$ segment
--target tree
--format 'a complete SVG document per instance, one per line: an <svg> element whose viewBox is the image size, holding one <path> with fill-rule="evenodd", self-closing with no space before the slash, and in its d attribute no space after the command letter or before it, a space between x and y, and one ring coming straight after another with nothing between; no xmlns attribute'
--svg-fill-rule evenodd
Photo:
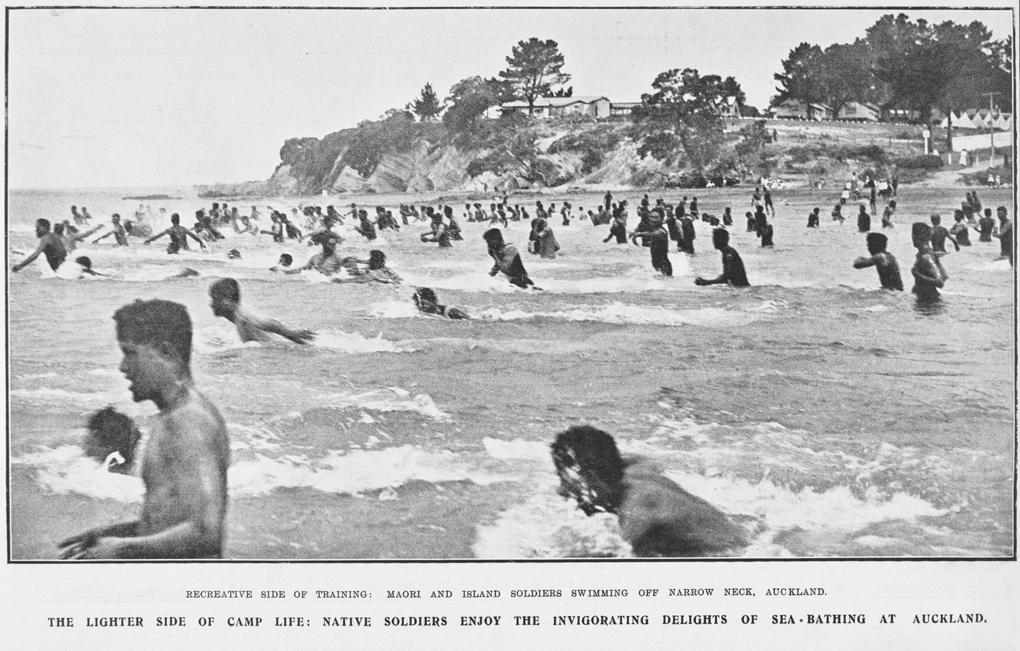
<svg viewBox="0 0 1020 651"><path fill-rule="evenodd" d="M781 84L773 104L777 104L789 100L799 101L806 106L807 116L810 120L813 116L813 105L823 99L823 87L821 79L821 61L823 53L820 47L816 45L811 45L805 42L800 44L790 52L787 59L782 61L783 73L774 73L774 79Z"/></svg>
<svg viewBox="0 0 1020 651"><path fill-rule="evenodd" d="M567 98L572 97L573 91L573 86L563 89L562 88L551 94L554 97L563 98Z"/></svg>
<svg viewBox="0 0 1020 651"><path fill-rule="evenodd" d="M443 122L451 131L458 132L463 131L468 128L491 107L500 104L501 84L498 80L492 79L487 80L477 76L461 80L451 87L446 102L449 106L443 115Z"/></svg>
<svg viewBox="0 0 1020 651"><path fill-rule="evenodd" d="M430 83L426 83L421 92L420 96L411 103L411 108L415 115L417 115L421 121L429 121L438 116L442 110L437 96Z"/></svg>
<svg viewBox="0 0 1020 651"><path fill-rule="evenodd" d="M772 132L768 129L766 120L756 120L740 129L739 134L742 138L735 147L735 151L741 164L748 168L755 168L764 176L770 176L772 167L776 159L776 155L768 150L766 146L773 142Z"/></svg>
<svg viewBox="0 0 1020 651"><path fill-rule="evenodd" d="M873 102L875 98L875 78L872 68L871 56L867 44L859 39L854 44L835 44L825 49L819 61L819 79L823 99L829 106L836 117L845 106L853 102Z"/></svg>
<svg viewBox="0 0 1020 651"><path fill-rule="evenodd" d="M511 56L506 57L508 68L498 74L512 88L515 96L528 102L530 116L533 112L535 100L542 96L550 94L552 86L565 84L570 79L570 75L561 72L564 62L564 57L559 51L557 41L550 40L542 41L532 36L528 41L521 41L513 47Z"/></svg>
<svg viewBox="0 0 1020 651"><path fill-rule="evenodd" d="M714 75L701 77L697 69L674 69L659 74L652 85L655 92L642 94L642 104L634 109L634 133L641 140L637 153L643 158L649 155L670 165L685 163L702 172L717 160L723 140L723 124L720 116L728 96L722 79Z"/></svg>

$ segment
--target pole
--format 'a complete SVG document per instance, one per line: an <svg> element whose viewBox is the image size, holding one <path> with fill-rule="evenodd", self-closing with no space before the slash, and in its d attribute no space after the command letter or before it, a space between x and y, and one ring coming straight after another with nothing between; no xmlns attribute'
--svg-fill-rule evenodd
<svg viewBox="0 0 1020 651"><path fill-rule="evenodd" d="M993 99L995 95L1002 94L998 92L983 93L983 95L989 96L989 124L990 146L991 154L990 152L989 168L994 166L995 151L994 138L994 124L992 123L993 117L992 115L993 111Z"/></svg>

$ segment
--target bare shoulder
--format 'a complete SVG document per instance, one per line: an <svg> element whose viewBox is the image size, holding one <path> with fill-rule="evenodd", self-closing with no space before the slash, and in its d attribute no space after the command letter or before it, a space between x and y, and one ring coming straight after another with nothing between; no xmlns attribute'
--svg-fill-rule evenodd
<svg viewBox="0 0 1020 651"><path fill-rule="evenodd" d="M187 400L172 411L165 414L164 423L166 428L174 430L177 435L177 439L184 442L217 448L221 448L228 444L227 434L225 421L216 406L197 390L191 387Z"/></svg>

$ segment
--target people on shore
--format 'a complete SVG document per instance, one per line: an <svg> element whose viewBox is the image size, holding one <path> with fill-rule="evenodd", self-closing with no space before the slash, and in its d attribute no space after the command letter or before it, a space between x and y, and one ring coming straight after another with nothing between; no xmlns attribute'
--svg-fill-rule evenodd
<svg viewBox="0 0 1020 651"><path fill-rule="evenodd" d="M227 500L227 471L230 461L230 444L224 420L215 406L195 388L190 369L192 325L185 306L159 299L126 304L114 314L118 342L124 357L119 368L130 383L131 394L135 402L153 401L159 410L143 453L141 476L146 490L139 519L91 529L58 543L62 560L123 559L222 558Z"/></svg>

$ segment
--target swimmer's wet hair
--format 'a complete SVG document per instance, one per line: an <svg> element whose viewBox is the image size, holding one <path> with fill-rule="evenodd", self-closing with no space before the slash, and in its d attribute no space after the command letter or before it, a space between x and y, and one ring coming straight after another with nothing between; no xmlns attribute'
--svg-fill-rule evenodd
<svg viewBox="0 0 1020 651"><path fill-rule="evenodd" d="M75 259L75 263L79 264L87 270L91 270L92 263L91 259L87 256L80 256Z"/></svg>
<svg viewBox="0 0 1020 651"><path fill-rule="evenodd" d="M502 231L497 228L491 228L483 233L483 238L486 242L490 242L503 243L503 238Z"/></svg>
<svg viewBox="0 0 1020 651"><path fill-rule="evenodd" d="M565 497L575 499L584 513L589 516L599 511L617 513L623 498L624 463L612 436L606 432L587 425L571 427L558 435L551 447L554 464L561 481L560 494Z"/></svg>
<svg viewBox="0 0 1020 651"><path fill-rule="evenodd" d="M216 298L224 298L236 302L240 302L240 290L238 282L232 278L223 278L216 281L210 286L209 291L210 296Z"/></svg>
<svg viewBox="0 0 1020 651"><path fill-rule="evenodd" d="M881 251L885 251L888 239L887 236L881 233L873 232L869 232L866 237L866 241L869 247L874 243Z"/></svg>
<svg viewBox="0 0 1020 651"><path fill-rule="evenodd" d="M113 316L116 323L116 335L118 340L138 344L148 345L163 352L165 346L178 357L186 372L190 375L190 361L192 342L192 322L185 306L174 302L156 299L146 301L137 300L118 309Z"/></svg>
<svg viewBox="0 0 1020 651"><path fill-rule="evenodd" d="M280 261L286 265L292 264L294 258L289 254L285 253L280 255Z"/></svg>
<svg viewBox="0 0 1020 651"><path fill-rule="evenodd" d="M931 237L932 230L931 226L923 222L914 222L912 226L912 237L923 237L927 239Z"/></svg>
<svg viewBox="0 0 1020 651"><path fill-rule="evenodd" d="M120 453L128 466L132 463L134 452L141 435L137 427L131 418L117 411L111 405L93 413L87 422L88 433L83 447L86 455L101 462L105 461L110 454L115 451Z"/></svg>
<svg viewBox="0 0 1020 651"><path fill-rule="evenodd" d="M57 223L57 224L53 226L53 232L58 235L60 235L64 233L64 224L62 223Z"/></svg>
<svg viewBox="0 0 1020 651"><path fill-rule="evenodd" d="M713 244L720 242L724 245L728 245L730 237L729 233L726 229L722 228L715 228L713 231Z"/></svg>
<svg viewBox="0 0 1020 651"><path fill-rule="evenodd" d="M413 299L416 305L420 307L422 303L430 303L434 304L438 303L438 298L434 290L430 288L424 287L422 288L418 288L413 296Z"/></svg>
<svg viewBox="0 0 1020 651"><path fill-rule="evenodd" d="M48 231L51 227L49 220L42 218L36 220L36 226L42 226Z"/></svg>

